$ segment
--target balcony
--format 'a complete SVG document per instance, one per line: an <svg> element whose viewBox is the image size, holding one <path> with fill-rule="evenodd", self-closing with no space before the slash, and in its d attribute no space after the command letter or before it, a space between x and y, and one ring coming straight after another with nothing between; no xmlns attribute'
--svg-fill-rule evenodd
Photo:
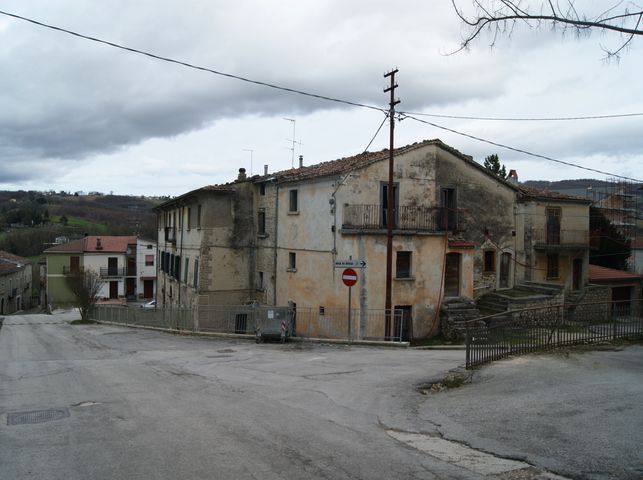
<svg viewBox="0 0 643 480"><path fill-rule="evenodd" d="M444 208L417 206L399 206L393 211L394 220L393 229L406 231L439 232L457 229L457 211ZM387 210L380 205L344 205L342 231L376 231L386 229Z"/></svg>
<svg viewBox="0 0 643 480"><path fill-rule="evenodd" d="M534 229L532 232L532 239L534 243L534 248L538 250L555 251L566 250L585 249L589 248L589 232L586 230L569 230L561 229L560 231L543 229Z"/></svg>
<svg viewBox="0 0 643 480"><path fill-rule="evenodd" d="M176 228L177 227L165 227L165 241L174 244L176 244L177 235Z"/></svg>
<svg viewBox="0 0 643 480"><path fill-rule="evenodd" d="M122 267L101 267L100 270L100 276L104 278L115 277L124 277L126 273L126 269Z"/></svg>

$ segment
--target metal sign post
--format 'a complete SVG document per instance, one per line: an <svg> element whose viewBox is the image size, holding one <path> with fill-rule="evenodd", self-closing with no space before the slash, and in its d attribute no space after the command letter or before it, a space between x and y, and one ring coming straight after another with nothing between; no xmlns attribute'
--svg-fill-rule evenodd
<svg viewBox="0 0 643 480"><path fill-rule="evenodd" d="M348 268L343 271L342 276L342 280L345 285L348 286L348 319L347 323L348 327L348 340L350 343L351 337L351 303L352 286L356 284L358 278L357 274L355 270L351 268Z"/></svg>

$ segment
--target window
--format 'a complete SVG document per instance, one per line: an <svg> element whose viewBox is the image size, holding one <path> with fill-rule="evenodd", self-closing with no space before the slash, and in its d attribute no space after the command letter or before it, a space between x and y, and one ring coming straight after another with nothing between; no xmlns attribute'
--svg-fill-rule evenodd
<svg viewBox="0 0 643 480"><path fill-rule="evenodd" d="M265 209L261 208L263 209L259 209L258 214L258 235L263 236L267 235L266 234L266 216Z"/></svg>
<svg viewBox="0 0 643 480"><path fill-rule="evenodd" d="M192 210L189 206L187 209L187 230L190 230L192 226Z"/></svg>
<svg viewBox="0 0 643 480"><path fill-rule="evenodd" d="M149 250L152 250L153 249L153 245L149 244L145 247Z"/></svg>
<svg viewBox="0 0 643 480"><path fill-rule="evenodd" d="M289 190L289 213L298 213L299 209L298 204L298 190L294 189L293 190Z"/></svg>
<svg viewBox="0 0 643 480"><path fill-rule="evenodd" d="M163 272L165 271L164 258L165 260L165 252L162 251L158 253L160 257L159 260L160 271Z"/></svg>
<svg viewBox="0 0 643 480"><path fill-rule="evenodd" d="M194 288L197 288L198 286L199 265L199 263L198 259L195 259L194 264L194 269L193 284Z"/></svg>
<svg viewBox="0 0 643 480"><path fill-rule="evenodd" d="M296 271L296 253L294 252L289 252L289 264L288 271Z"/></svg>
<svg viewBox="0 0 643 480"><path fill-rule="evenodd" d="M79 272L80 268L80 257L76 256L71 256L70 259L70 273L75 274Z"/></svg>
<svg viewBox="0 0 643 480"><path fill-rule="evenodd" d="M153 266L154 264L154 255L145 255L145 266Z"/></svg>
<svg viewBox="0 0 643 480"><path fill-rule="evenodd" d="M411 278L411 262L412 252L406 251L398 251L396 257L396 278L400 279L403 278Z"/></svg>
<svg viewBox="0 0 643 480"><path fill-rule="evenodd" d="M547 278L552 279L559 278L559 258L558 254L547 254Z"/></svg>
<svg viewBox="0 0 643 480"><path fill-rule="evenodd" d="M175 260L174 271L174 277L178 280L180 281L181 260L181 258L179 255L176 255L174 259Z"/></svg>
<svg viewBox="0 0 643 480"><path fill-rule="evenodd" d="M546 210L546 243L549 245L560 245L561 217L561 208L557 207L547 207Z"/></svg>
<svg viewBox="0 0 643 480"><path fill-rule="evenodd" d="M260 184L259 189L259 193L261 196L265 196L266 192L266 188L265 184Z"/></svg>
<svg viewBox="0 0 643 480"><path fill-rule="evenodd" d="M440 230L446 230L450 231L457 230L457 197L455 188L442 187L440 191L440 211L439 224Z"/></svg>
<svg viewBox="0 0 643 480"><path fill-rule="evenodd" d="M188 278L189 262L189 258L186 257L185 260L184 277L183 282L187 284L188 282Z"/></svg>
<svg viewBox="0 0 643 480"><path fill-rule="evenodd" d="M319 315L321 316L325 315L325 306L319 306Z"/></svg>
<svg viewBox="0 0 643 480"><path fill-rule="evenodd" d="M197 206L197 211L196 226L197 228L201 228L201 222L202 210L202 206L200 205Z"/></svg>
<svg viewBox="0 0 643 480"><path fill-rule="evenodd" d="M488 250L484 251L484 272L487 273L491 273L495 272L495 251L493 250Z"/></svg>
<svg viewBox="0 0 643 480"><path fill-rule="evenodd" d="M257 289L261 291L265 290L264 289L264 272L260 271L258 272L257 285Z"/></svg>

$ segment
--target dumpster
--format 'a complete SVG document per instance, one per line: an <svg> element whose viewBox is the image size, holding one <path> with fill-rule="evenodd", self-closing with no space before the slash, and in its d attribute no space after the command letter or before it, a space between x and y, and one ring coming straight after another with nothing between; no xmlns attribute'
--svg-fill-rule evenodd
<svg viewBox="0 0 643 480"><path fill-rule="evenodd" d="M255 314L255 318L256 324L255 328L256 342L259 343L268 340L278 340L282 343L286 342L288 338L294 334L292 316L293 312L292 309L281 307L260 307Z"/></svg>

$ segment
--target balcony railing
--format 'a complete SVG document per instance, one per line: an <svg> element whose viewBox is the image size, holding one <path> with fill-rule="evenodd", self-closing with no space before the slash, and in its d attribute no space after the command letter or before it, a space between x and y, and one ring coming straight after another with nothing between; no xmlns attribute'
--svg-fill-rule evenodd
<svg viewBox="0 0 643 480"><path fill-rule="evenodd" d="M393 213L394 221L393 228L397 230L409 230L435 232L457 229L457 211L444 208L417 206L398 206ZM379 205L345 205L343 211L343 217L342 230L379 230L387 228L387 209Z"/></svg>
<svg viewBox="0 0 643 480"><path fill-rule="evenodd" d="M532 231L532 237L536 248L550 249L570 247L570 248L579 247L589 247L589 232L586 230L570 230L564 229L558 230L536 229Z"/></svg>
<svg viewBox="0 0 643 480"><path fill-rule="evenodd" d="M125 276L126 272L126 269L122 267L101 267L100 270L100 276L103 277L121 277Z"/></svg>

